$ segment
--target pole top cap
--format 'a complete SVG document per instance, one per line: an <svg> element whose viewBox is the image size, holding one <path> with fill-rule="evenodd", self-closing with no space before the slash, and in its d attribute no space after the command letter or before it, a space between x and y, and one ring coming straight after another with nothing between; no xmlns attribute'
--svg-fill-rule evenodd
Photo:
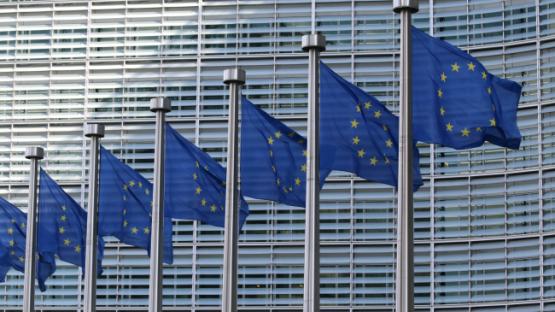
<svg viewBox="0 0 555 312"><path fill-rule="evenodd" d="M26 147L25 152L25 158L28 159L43 159L44 157L44 149L41 147L35 146L33 147Z"/></svg>
<svg viewBox="0 0 555 312"><path fill-rule="evenodd" d="M87 137L104 137L105 129L104 125L103 124L93 123L86 123L84 126L84 135Z"/></svg>
<svg viewBox="0 0 555 312"><path fill-rule="evenodd" d="M245 83L246 78L246 74L244 70L240 68L228 68L230 69L225 69L223 72L223 80L224 84L227 84L236 83L241 85Z"/></svg>
<svg viewBox="0 0 555 312"><path fill-rule="evenodd" d="M315 34L303 35L302 38L302 47L303 51L307 51L311 49L316 49L320 51L325 51L326 41L326 39L324 35L317 33Z"/></svg>
<svg viewBox="0 0 555 312"><path fill-rule="evenodd" d="M399 13L404 10L408 10L410 13L414 13L418 12L419 8L418 0L393 0L393 10L395 13Z"/></svg>
<svg viewBox="0 0 555 312"><path fill-rule="evenodd" d="M150 99L150 110L153 112L161 111L166 112L170 112L171 110L171 102L169 98L163 97L159 97L155 98Z"/></svg>

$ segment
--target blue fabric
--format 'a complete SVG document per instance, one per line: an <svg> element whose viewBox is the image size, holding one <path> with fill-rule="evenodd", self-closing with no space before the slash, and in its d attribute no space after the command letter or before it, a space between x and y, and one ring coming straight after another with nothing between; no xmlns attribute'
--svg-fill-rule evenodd
<svg viewBox="0 0 555 312"><path fill-rule="evenodd" d="M151 228L152 184L129 166L123 163L101 145L99 196L99 236L114 236L122 242L134 246L144 249L150 254ZM173 262L172 227L171 218L165 212L164 225L164 262L169 264Z"/></svg>
<svg viewBox="0 0 555 312"><path fill-rule="evenodd" d="M522 138L516 122L518 104L521 92L521 86L515 82L499 78L489 73L479 61L467 53L439 39L430 36L412 26L413 124L413 134L415 140L439 144L458 149L463 149L479 146L488 141L497 145L514 149L518 149Z"/></svg>
<svg viewBox="0 0 555 312"><path fill-rule="evenodd" d="M241 192L246 196L278 202L294 206L305 207L306 167L306 140L299 134L251 103L246 97L242 97L241 134ZM322 187L326 178L330 172L329 168L320 171L320 186ZM320 162L326 162L329 154L321 153Z"/></svg>
<svg viewBox="0 0 555 312"><path fill-rule="evenodd" d="M166 124L165 159L165 207L173 218L199 220L205 223L224 228L225 212L225 190L226 174L225 169L212 158L182 136L168 124ZM244 224L249 212L247 204L241 196L239 216L240 226Z"/></svg>
<svg viewBox="0 0 555 312"><path fill-rule="evenodd" d="M0 197L0 253L3 254L7 253L9 257L3 256L0 257L0 282L3 282L8 271L12 267L18 271L24 273L26 227L26 214L16 207L4 199Z"/></svg>
<svg viewBox="0 0 555 312"><path fill-rule="evenodd" d="M46 279L56 271L55 254L62 260L81 267L84 272L85 267L87 220L87 212L76 202L42 169L40 171L40 180L38 210L37 237L37 251L42 259L46 259L46 261L39 261L37 273L40 287L43 288ZM101 263L103 255L103 240L99 238L98 264L98 274L102 274L101 267Z"/></svg>
<svg viewBox="0 0 555 312"><path fill-rule="evenodd" d="M398 173L398 130L399 126L398 117L392 114L384 105L361 89L350 83L334 72L321 61L320 68L320 147L323 153L327 153L332 160L321 164L321 166L328 164L331 169L353 173L367 180L386 184L397 187ZM420 174L418 149L413 145L413 183L415 192L422 184L422 179Z"/></svg>

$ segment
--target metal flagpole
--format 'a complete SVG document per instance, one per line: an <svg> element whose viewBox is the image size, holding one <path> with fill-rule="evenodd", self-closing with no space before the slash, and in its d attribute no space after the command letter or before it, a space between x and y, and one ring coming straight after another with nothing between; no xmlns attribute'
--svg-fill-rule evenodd
<svg viewBox="0 0 555 312"><path fill-rule="evenodd" d="M98 237L98 198L99 164L99 154L100 146L99 142L100 138L104 137L104 125L100 124L85 124L84 129L85 136L91 138L89 169L89 179L87 225L86 246L85 281L84 312L96 312L96 291L97 269Z"/></svg>
<svg viewBox="0 0 555 312"><path fill-rule="evenodd" d="M237 247L237 243L239 231L239 201L238 178L239 172L238 163L238 120L239 106L241 94L241 87L245 82L246 75L244 70L237 68L226 69L223 73L223 82L229 86L229 106L227 160L226 177L225 220L224 241L223 277L222 300L222 312L236 312L237 308L237 268L238 264Z"/></svg>
<svg viewBox="0 0 555 312"><path fill-rule="evenodd" d="M413 234L413 188L412 169L413 165L412 152L413 143L412 138L411 67L411 15L418 11L418 0L393 0L393 11L400 14L401 21L400 46L400 93L399 132L400 136L399 145L398 190L397 225L397 246L396 269L396 312L414 312L414 256L413 251L414 247Z"/></svg>
<svg viewBox="0 0 555 312"><path fill-rule="evenodd" d="M40 147L27 147L25 151L25 158L30 159L31 163L29 185L29 199L26 230L26 240L24 278L24 293L23 312L34 312L35 277L36 275L36 248L37 244L36 240L37 236L37 230L36 226L37 218L37 204L39 160L43 159L44 155L44 150Z"/></svg>
<svg viewBox="0 0 555 312"><path fill-rule="evenodd" d="M320 188L319 173L320 162L319 153L319 80L320 52L325 50L326 41L324 35L314 33L302 36L302 49L309 52L308 101L307 152L306 193L305 232L304 267L304 291L303 312L316 312L320 311L320 232L319 199Z"/></svg>
<svg viewBox="0 0 555 312"><path fill-rule="evenodd" d="M164 192L165 133L165 114L171 110L171 103L169 98L160 97L151 99L150 104L150 110L156 114L155 146L154 169L153 197L152 212L150 260L149 301L149 312L162 312L163 267L164 225L164 204L163 200Z"/></svg>

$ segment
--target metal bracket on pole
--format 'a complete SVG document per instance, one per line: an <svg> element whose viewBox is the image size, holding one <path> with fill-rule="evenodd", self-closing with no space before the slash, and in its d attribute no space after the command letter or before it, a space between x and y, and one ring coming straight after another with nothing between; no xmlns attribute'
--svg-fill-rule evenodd
<svg viewBox="0 0 555 312"><path fill-rule="evenodd" d="M229 86L229 106L227 160L226 179L224 245L223 274L222 301L222 312L237 312L237 274L238 258L237 243L239 232L239 195L238 178L239 174L238 139L238 118L241 93L241 87L245 82L246 72L239 68L224 69L223 76L223 82Z"/></svg>
<svg viewBox="0 0 555 312"><path fill-rule="evenodd" d="M162 290L163 288L163 257L164 235L164 208L163 204L164 186L165 125L165 114L171 110L171 101L167 98L160 97L151 99L150 104L150 110L156 114L155 145L154 172L153 195L151 234L150 261L149 300L149 312L162 312L163 298Z"/></svg>
<svg viewBox="0 0 555 312"><path fill-rule="evenodd" d="M40 147L27 147L25 151L25 158L31 160L30 176L29 183L29 198L27 219L26 232L25 266L24 277L24 289L23 312L34 312L35 279L36 273L36 257L37 235L37 230L36 226L37 220L37 206L39 160L44 159L44 150Z"/></svg>
<svg viewBox="0 0 555 312"><path fill-rule="evenodd" d="M316 312L320 311L320 228L319 205L320 180L319 171L320 164L319 147L319 123L320 119L319 108L319 84L320 52L325 50L326 40L324 36L320 34L311 34L302 36L302 47L304 51L308 51L309 55L308 96L307 147L306 197L305 222L304 274L304 279L303 312Z"/></svg>
<svg viewBox="0 0 555 312"><path fill-rule="evenodd" d="M98 247L98 200L99 162L100 138L104 137L104 125L88 123L84 125L84 135L91 139L89 167L89 179L87 216L86 250L85 273L85 283L84 306L84 311L89 312L96 312L96 306L97 255Z"/></svg>
<svg viewBox="0 0 555 312"><path fill-rule="evenodd" d="M401 21L400 50L400 94L399 127L398 188L397 219L397 242L396 265L396 307L396 312L414 312L414 274L413 201L413 179L412 175L413 161L412 116L412 105L411 101L412 79L411 61L412 57L411 42L411 15L418 11L418 0L393 0L393 11L400 14Z"/></svg>

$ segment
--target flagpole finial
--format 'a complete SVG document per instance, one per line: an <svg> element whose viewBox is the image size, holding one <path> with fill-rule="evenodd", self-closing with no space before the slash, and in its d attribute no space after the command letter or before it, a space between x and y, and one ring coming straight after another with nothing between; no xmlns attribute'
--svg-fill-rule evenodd
<svg viewBox="0 0 555 312"><path fill-rule="evenodd" d="M169 98L165 97L158 97L156 98L152 98L150 101L150 110L153 112L159 111L170 112L171 110L171 102Z"/></svg>
<svg viewBox="0 0 555 312"><path fill-rule="evenodd" d="M246 74L244 70L240 68L230 68L223 71L223 82L226 84L236 83L242 85L245 83L246 78Z"/></svg>
<svg viewBox="0 0 555 312"><path fill-rule="evenodd" d="M403 10L408 9L411 13L415 13L418 12L419 8L418 0L393 0L393 10L395 13L399 13Z"/></svg>
<svg viewBox="0 0 555 312"><path fill-rule="evenodd" d="M42 147L38 147L37 146L33 147L26 147L25 154L25 158L28 159L43 159L44 157L44 150Z"/></svg>
<svg viewBox="0 0 555 312"><path fill-rule="evenodd" d="M87 137L104 137L105 132L105 128L103 124L91 123L86 123L84 127L84 135Z"/></svg>
<svg viewBox="0 0 555 312"><path fill-rule="evenodd" d="M326 41L326 39L324 35L317 33L315 34L303 35L302 38L302 47L303 51L307 51L311 49L316 49L320 51L325 51Z"/></svg>

